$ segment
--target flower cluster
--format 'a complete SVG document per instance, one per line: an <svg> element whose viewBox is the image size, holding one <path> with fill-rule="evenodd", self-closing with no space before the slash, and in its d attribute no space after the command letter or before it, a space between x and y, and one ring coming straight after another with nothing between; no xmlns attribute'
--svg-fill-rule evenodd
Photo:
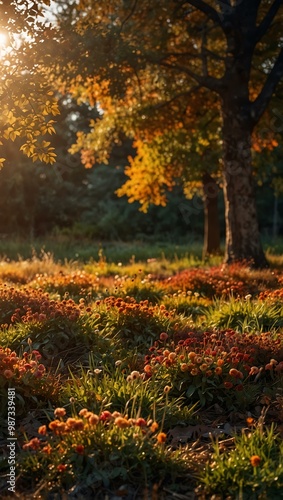
<svg viewBox="0 0 283 500"><path fill-rule="evenodd" d="M61 272L53 276L39 275L30 283L30 286L42 289L50 293L50 292L54 293L55 292L59 294L63 297L66 293L73 296L84 296L89 293L92 293L93 289L97 288L98 279L95 275L86 273L87 272L81 271L73 272L69 274L64 274L61 270Z"/></svg>
<svg viewBox="0 0 283 500"><path fill-rule="evenodd" d="M146 318L152 317L158 314L168 318L173 316L172 312L167 311L164 305L150 305L148 300L145 300L138 302L132 297L128 296L124 299L119 297L110 296L101 301L97 301L96 305L104 304L106 306L106 310L109 311L113 308L115 308L121 317L124 316L130 316Z"/></svg>
<svg viewBox="0 0 283 500"><path fill-rule="evenodd" d="M48 294L44 293L40 290L34 290L30 288L25 287L21 289L11 286L4 284L0 289L0 324L11 324L13 316L16 310L17 317L23 316L28 308L35 312L39 312L41 308L43 303L48 300ZM13 320L16 318L14 316Z"/></svg>
<svg viewBox="0 0 283 500"><path fill-rule="evenodd" d="M271 302L277 302L282 303L283 297L283 288L279 288L271 291L267 290L263 291L259 294L259 299L264 301L267 300Z"/></svg>
<svg viewBox="0 0 283 500"><path fill-rule="evenodd" d="M106 326L110 335L123 341L126 341L128 346L132 345L139 346L145 346L146 342L151 343L158 333L169 328L174 321L175 315L175 310L168 311L164 305L151 305L148 300L138 302L132 297L127 297L123 299L119 297L110 296L104 299L96 301L93 314L100 315L99 321L102 326Z"/></svg>
<svg viewBox="0 0 283 500"><path fill-rule="evenodd" d="M40 379L46 374L46 369L44 365L40 363L41 355L37 350L34 350L29 353L25 351L22 356L17 356L15 352L8 348L0 347L0 377L2 377L6 380L12 379L18 382L23 379L29 377Z"/></svg>
<svg viewBox="0 0 283 500"><path fill-rule="evenodd" d="M37 308L39 310L33 310L32 306L26 305L24 307L26 313L22 314L20 309L16 309L13 314L11 318L11 323L21 322L28 323L32 322L37 323L43 323L51 319L59 320L61 318L67 318L71 321L76 321L80 317L81 313L81 309L84 309L84 306L79 306L71 299L59 301L51 300L49 298L45 298L40 304Z"/></svg>
<svg viewBox="0 0 283 500"><path fill-rule="evenodd" d="M115 429L125 429L130 428L141 432L143 436L153 437L159 427L158 423L151 420L147 420L141 417L133 418L129 418L117 411L112 412L105 410L98 415L84 408L80 411L77 417L70 417L66 418L66 410L63 408L56 408L54 412L55 420L52 420L48 425L43 425L38 428L38 433L43 439L33 438L22 446L25 451L35 451L40 450L44 453L49 454L56 449L57 444L56 437L63 439L68 436L75 441L80 440L80 444L73 444L72 447L78 454L82 454L86 451L88 440L88 434L94 434L96 427L99 434L102 432L102 427L115 432ZM158 443L164 443L167 435L160 433L154 437ZM50 443L55 437L55 443L53 449ZM45 441L49 439L50 442ZM162 435L162 441L160 437Z"/></svg>
<svg viewBox="0 0 283 500"><path fill-rule="evenodd" d="M210 298L217 296L226 296L230 295L243 297L250 293L257 294L268 286L274 288L279 281L276 273L269 274L265 271L256 271L252 272L248 264L244 262L242 263L235 263L229 266L216 266L209 268L194 268L183 271L163 281L163 285L169 292L173 293L179 290L185 292L190 291L199 293Z"/></svg>
<svg viewBox="0 0 283 500"><path fill-rule="evenodd" d="M144 369L147 379L153 376L157 379L166 377L166 373L175 387L181 387L182 391L186 390L187 398L195 395L197 399L205 404L207 400L212 401L221 398L221 390L228 390L243 391L246 380L251 382L251 377L263 372L281 373L283 369L283 362L272 359L264 366L256 365L256 350L253 343L248 335L239 333L230 329L218 332L188 333L187 338L174 342L166 342L167 338L162 332L159 340L149 349L150 354L146 355Z"/></svg>

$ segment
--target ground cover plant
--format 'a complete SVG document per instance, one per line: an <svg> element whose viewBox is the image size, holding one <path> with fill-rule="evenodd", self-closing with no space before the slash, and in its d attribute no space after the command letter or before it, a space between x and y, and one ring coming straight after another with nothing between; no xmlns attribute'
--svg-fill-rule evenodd
<svg viewBox="0 0 283 500"><path fill-rule="evenodd" d="M148 498L153 499L194 498L198 499L221 498L283 498L282 434L283 430L283 311L282 307L283 277L280 267L273 262L271 268L260 271L252 269L247 261L226 267L215 261L205 263L184 257L155 257L136 260L133 255L127 262L109 261L102 252L96 260L61 261L43 251L40 255L11 261L3 257L0 268L0 333L1 451L1 497L9 496L7 482L9 450L7 446L9 434L7 415L9 389L15 389L16 429L16 493L23 498Z"/></svg>

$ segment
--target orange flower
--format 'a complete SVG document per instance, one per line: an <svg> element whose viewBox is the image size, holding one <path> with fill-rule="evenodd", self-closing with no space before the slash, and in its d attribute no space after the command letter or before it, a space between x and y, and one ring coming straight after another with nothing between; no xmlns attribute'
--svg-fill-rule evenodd
<svg viewBox="0 0 283 500"><path fill-rule="evenodd" d="M89 424L92 425L97 425L99 421L100 420L98 415L94 414L93 414L89 417L88 418Z"/></svg>
<svg viewBox="0 0 283 500"><path fill-rule="evenodd" d="M160 445L161 444L165 443L167 435L166 437L166 434L164 432L160 432L157 436L157 441Z"/></svg>
<svg viewBox="0 0 283 500"><path fill-rule="evenodd" d="M68 429L73 430L83 430L84 428L84 424L83 420L74 418L72 418L71 417L67 419L66 424L68 428Z"/></svg>
<svg viewBox="0 0 283 500"><path fill-rule="evenodd" d="M84 417L88 414L89 410L86 408L84 408L79 411L79 416Z"/></svg>
<svg viewBox="0 0 283 500"><path fill-rule="evenodd" d="M254 455L250 458L250 462L253 467L258 467L260 465L261 459L258 455Z"/></svg>
<svg viewBox="0 0 283 500"><path fill-rule="evenodd" d="M254 423L254 418L250 417L246 418L246 421L248 426L252 426Z"/></svg>
<svg viewBox="0 0 283 500"><path fill-rule="evenodd" d="M62 423L58 420L53 420L55 421L51 421L49 424L49 429L55 432L57 431L58 424Z"/></svg>
<svg viewBox="0 0 283 500"><path fill-rule="evenodd" d="M175 352L170 352L168 356L168 359L172 362L174 361L177 355Z"/></svg>
<svg viewBox="0 0 283 500"><path fill-rule="evenodd" d="M56 408L54 411L54 416L57 418L64 417L66 414L66 410L63 408Z"/></svg>
<svg viewBox="0 0 283 500"><path fill-rule="evenodd" d="M190 366L186 363L182 363L180 366L181 371L184 372L188 371L189 367Z"/></svg>
<svg viewBox="0 0 283 500"><path fill-rule="evenodd" d="M8 370L5 370L3 374L4 374L5 378L6 378L8 379L13 377L14 375L14 373L10 370L6 369Z"/></svg>
<svg viewBox="0 0 283 500"><path fill-rule="evenodd" d="M215 374L217 375L221 375L222 373L222 368L219 366L218 365L215 369Z"/></svg>
<svg viewBox="0 0 283 500"><path fill-rule="evenodd" d="M128 426L130 425L127 419L123 417L117 417L114 422L117 427L122 428L130 427Z"/></svg>
<svg viewBox="0 0 283 500"><path fill-rule="evenodd" d="M52 448L50 444L47 445L42 448L42 452L48 454L48 455L51 454L52 450Z"/></svg>
<svg viewBox="0 0 283 500"><path fill-rule="evenodd" d="M46 425L43 425L38 428L38 433L42 435L46 435L47 433L47 429Z"/></svg>
<svg viewBox="0 0 283 500"><path fill-rule="evenodd" d="M158 429L159 425L157 422L153 422L150 428L151 431L154 432Z"/></svg>

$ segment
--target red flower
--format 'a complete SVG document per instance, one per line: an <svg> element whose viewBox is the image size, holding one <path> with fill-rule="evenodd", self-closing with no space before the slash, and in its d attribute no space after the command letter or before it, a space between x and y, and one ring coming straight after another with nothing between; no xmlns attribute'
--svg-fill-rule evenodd
<svg viewBox="0 0 283 500"><path fill-rule="evenodd" d="M83 455L84 453L84 449L85 449L84 445L80 444L79 444L75 446L75 450L79 455Z"/></svg>
<svg viewBox="0 0 283 500"><path fill-rule="evenodd" d="M57 470L61 473L64 472L67 468L68 467L64 464L60 464L57 466Z"/></svg>

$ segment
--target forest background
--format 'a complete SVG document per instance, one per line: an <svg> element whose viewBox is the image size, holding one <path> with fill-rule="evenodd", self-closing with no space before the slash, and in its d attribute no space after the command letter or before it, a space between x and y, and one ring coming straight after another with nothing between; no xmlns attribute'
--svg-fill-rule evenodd
<svg viewBox="0 0 283 500"><path fill-rule="evenodd" d="M194 111L195 124L192 136L197 145L191 143L191 148L186 151L186 161L189 169L193 174L184 190L184 175L178 176L173 183L169 180L166 206L149 206L146 213L139 211L141 202L125 188L119 192L133 198L131 205L125 196L119 198L116 192L127 180L124 170L129 163L135 168L135 156L140 155L145 165L148 152L137 140L137 136L119 138L119 146L109 148L105 137L101 145L110 151L107 166L97 161L93 169L85 169L89 160L83 158L84 167L81 163L80 151L73 148L73 155L69 151L72 145L81 139L76 136L78 131L88 134L90 123L96 123L98 132L99 122L105 120L98 100L93 105L88 98L82 99L74 92L63 93L62 89L72 74L68 75L62 63L60 75L56 75L55 88L61 114L56 117L56 134L52 143L57 155L56 162L46 166L30 152L24 151L28 157L22 156L20 135L13 121L10 132L2 125L3 142L1 152L5 162L0 172L0 239L23 237L31 241L36 237L71 236L78 239L89 238L97 241L118 240L122 241L143 240L155 240L179 242L190 241L203 241L204 223L204 204L201 180L194 181L204 169L203 163L208 163L207 171L216 171L221 155L217 149L220 143L214 140L207 140L207 128L216 117L211 115L215 103L210 101L211 109L206 111L204 120ZM254 139L252 151L258 215L261 235L269 241L274 240L282 233L283 221L282 175L283 171L282 142L283 118L279 89L267 111L258 135ZM201 16L197 21L202 30L202 40L200 60L202 65L211 57L209 44L203 37L207 37L213 17L207 14L208 24L201 25ZM222 185L217 178L217 194L210 197L218 199L218 213L222 242L225 236L224 207ZM25 75L33 49L26 50L24 43L16 51L15 61L19 64L21 52L23 67L21 75ZM272 19L280 9L280 2L275 1L265 18L273 30ZM67 12L58 0L57 4L62 33L66 24ZM148 198L142 208L151 201L165 205L162 193ZM48 29L33 25L33 36L46 36ZM33 3L27 11L32 23L39 12ZM156 158L149 155L148 164L153 157L153 169L163 162L162 154ZM29 21L24 22L16 17L19 32L29 27ZM264 40L265 57L271 58L272 43L268 46ZM222 14L223 29L230 14L224 10ZM245 2L239 1L239 13L245 9ZM115 15L106 7L108 19ZM181 142L173 153L178 157ZM216 39L221 52L221 43L217 32ZM4 57L2 64L9 77ZM202 12L202 2L198 2L197 8ZM165 137L162 144L165 151L167 146ZM170 99L167 104L169 116L171 103ZM226 2L219 2L221 10ZM69 8L71 13L74 7L71 2ZM43 58L39 49L37 58ZM45 8L49 8L49 2L45 1ZM22 89L29 90L25 82ZM4 101L6 88L3 84ZM52 42L49 48L52 55ZM183 6L187 2L178 2ZM276 35L272 33L275 42ZM115 59L114 53L110 56Z"/></svg>

